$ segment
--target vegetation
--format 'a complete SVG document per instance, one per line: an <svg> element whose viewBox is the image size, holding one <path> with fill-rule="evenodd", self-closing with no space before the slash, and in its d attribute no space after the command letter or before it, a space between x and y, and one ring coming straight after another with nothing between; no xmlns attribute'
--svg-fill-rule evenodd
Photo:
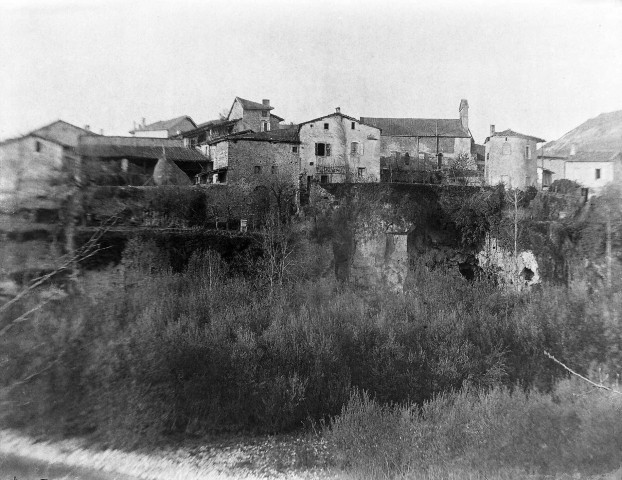
<svg viewBox="0 0 622 480"><path fill-rule="evenodd" d="M456 272L414 268L410 291L402 293L358 289L332 279L339 243L353 242L349 226L356 216L372 215L368 202L335 211L330 221L321 216L310 234L304 225L282 221L282 210L266 218L256 239L257 251L244 270L226 261L213 250L197 248L185 266L172 268L171 250L146 237L127 242L120 265L82 276L82 291L58 299L41 289L14 302L2 312L1 327L21 319L0 335L0 425L67 435L87 435L108 445L127 447L171 441L179 435L194 436L226 432L281 433L319 425L334 454L333 464L363 478L428 475L433 472L470 472L491 474L499 470L534 473L612 471L622 462L621 396L595 391L568 379L568 372L544 355L545 350L576 371L614 385L622 368L622 298L620 277L613 275L607 288L592 288L576 282L566 286L544 285L527 293L503 292L486 280L467 281ZM457 224L464 244L471 244L481 233L478 219L503 219L504 191L481 192L462 204L436 203L451 218L469 217ZM608 209L612 232L598 230L593 241L610 241L616 252L620 237L616 211ZM429 188L431 205L440 196ZM422 212L410 211L418 219Z"/></svg>

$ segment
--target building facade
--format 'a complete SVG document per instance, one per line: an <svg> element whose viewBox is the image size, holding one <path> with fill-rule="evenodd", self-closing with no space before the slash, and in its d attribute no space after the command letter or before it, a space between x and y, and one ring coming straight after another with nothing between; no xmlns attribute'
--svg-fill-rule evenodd
<svg viewBox="0 0 622 480"><path fill-rule="evenodd" d="M356 119L343 114L338 107L334 113L301 123L298 127L298 133L300 140L300 173L308 185L314 180L323 183L339 183L348 181L375 182L380 181L380 129L374 126L367 125Z"/></svg>
<svg viewBox="0 0 622 480"><path fill-rule="evenodd" d="M298 183L300 158L299 153L300 143L296 129L236 134L216 139L209 143L209 155L213 163L213 169L198 176L198 183L239 183L244 182L251 185L266 185L278 183L291 185L297 189Z"/></svg>
<svg viewBox="0 0 622 480"><path fill-rule="evenodd" d="M134 127L129 133L134 136L138 137L161 138L172 138L180 135L183 133L196 128L197 126L190 116L182 116L164 121L160 121L147 125L144 117L141 124L136 125L135 123Z"/></svg>
<svg viewBox="0 0 622 480"><path fill-rule="evenodd" d="M414 171L438 169L449 166L460 154L467 155L472 161L471 166L476 169L476 164L473 139L468 126L469 117L468 113L469 107L467 100L463 99L459 106L459 118L455 119L395 118L361 117L361 122L381 129L381 141L380 148L381 166L382 170L401 171Z"/></svg>
<svg viewBox="0 0 622 480"><path fill-rule="evenodd" d="M516 188L523 189L538 184L537 144L546 141L539 138L515 132L509 129L501 132L496 132L492 124L490 136L485 139L485 182L490 185L504 184L509 188Z"/></svg>
<svg viewBox="0 0 622 480"><path fill-rule="evenodd" d="M589 188L591 193L599 194L603 187L611 183L616 183L620 184L622 181L622 152L579 152L567 157L565 164L565 178L576 182L585 187Z"/></svg>

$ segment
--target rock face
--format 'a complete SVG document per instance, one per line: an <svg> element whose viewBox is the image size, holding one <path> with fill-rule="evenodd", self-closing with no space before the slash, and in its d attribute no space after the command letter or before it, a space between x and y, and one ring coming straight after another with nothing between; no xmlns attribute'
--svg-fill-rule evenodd
<svg viewBox="0 0 622 480"><path fill-rule="evenodd" d="M483 250L478 253L477 258L479 266L487 273L494 274L501 285L512 287L519 290L538 284L541 280L538 270L538 263L534 254L530 251L520 251L515 257L513 253L500 247L497 240L489 236L487 236Z"/></svg>

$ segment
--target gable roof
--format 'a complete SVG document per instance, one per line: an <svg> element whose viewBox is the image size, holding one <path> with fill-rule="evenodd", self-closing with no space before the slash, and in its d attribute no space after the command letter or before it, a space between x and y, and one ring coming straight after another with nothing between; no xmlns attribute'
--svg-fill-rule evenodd
<svg viewBox="0 0 622 480"><path fill-rule="evenodd" d="M90 136L100 136L100 135L85 129L76 126L65 121L59 119L47 125L32 131L27 135L24 136L33 135L54 142L67 147L74 147L78 145L79 139L80 137L85 135Z"/></svg>
<svg viewBox="0 0 622 480"><path fill-rule="evenodd" d="M240 102L244 110L270 110L274 109L274 107L260 103L243 99L239 97L236 97L235 101L236 100Z"/></svg>
<svg viewBox="0 0 622 480"><path fill-rule="evenodd" d="M472 138L470 132L463 127L460 119L434 119L412 118L389 118L367 117L361 117L361 122L381 129L383 136L433 137L437 136L444 137Z"/></svg>
<svg viewBox="0 0 622 480"><path fill-rule="evenodd" d="M570 155L564 159L568 162L613 162L622 159L622 152L593 151L589 152L578 152L574 155Z"/></svg>
<svg viewBox="0 0 622 480"><path fill-rule="evenodd" d="M299 127L305 124L312 123L330 117L335 116L339 116L358 123L366 125L371 127L378 128L377 126L364 122L362 118L360 120L349 116L339 112L333 112L333 113L316 118L303 122L297 125Z"/></svg>
<svg viewBox="0 0 622 480"><path fill-rule="evenodd" d="M189 130L182 132L182 137L189 137L198 133L209 130L211 128L218 127L222 127L231 125L235 125L240 119L231 120L223 119L216 119L199 124L195 129Z"/></svg>
<svg viewBox="0 0 622 480"><path fill-rule="evenodd" d="M514 131L510 129L503 130L505 131L496 132L491 136L496 137L510 137L521 138L521 139L534 141L538 143L545 142L545 140L540 138L519 133ZM489 137L486 138L485 143L491 138Z"/></svg>
<svg viewBox="0 0 622 480"><path fill-rule="evenodd" d="M197 126L190 116L181 116L168 120L155 122L145 126L140 126L136 129L129 132L130 133L134 133L138 131L154 131L167 130L169 134L176 134L179 129L182 133L191 129L191 128L181 126L184 122L189 121L195 129Z"/></svg>
<svg viewBox="0 0 622 480"><path fill-rule="evenodd" d="M129 158L158 159L162 157L164 151L167 159L175 161L196 161L207 162L208 158L196 149L184 147L182 140L139 137L124 137L102 136L100 137L81 137L77 153L83 156L102 158Z"/></svg>

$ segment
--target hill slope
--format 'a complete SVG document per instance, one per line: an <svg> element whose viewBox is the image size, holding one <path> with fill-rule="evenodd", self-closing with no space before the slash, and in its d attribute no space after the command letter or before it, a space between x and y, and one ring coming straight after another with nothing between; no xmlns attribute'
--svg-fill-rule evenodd
<svg viewBox="0 0 622 480"><path fill-rule="evenodd" d="M544 145L544 149L547 155L568 155L572 144L576 144L576 152L587 151L622 151L622 110L607 113L603 113L594 118L590 119L567 133L557 140L549 142Z"/></svg>

